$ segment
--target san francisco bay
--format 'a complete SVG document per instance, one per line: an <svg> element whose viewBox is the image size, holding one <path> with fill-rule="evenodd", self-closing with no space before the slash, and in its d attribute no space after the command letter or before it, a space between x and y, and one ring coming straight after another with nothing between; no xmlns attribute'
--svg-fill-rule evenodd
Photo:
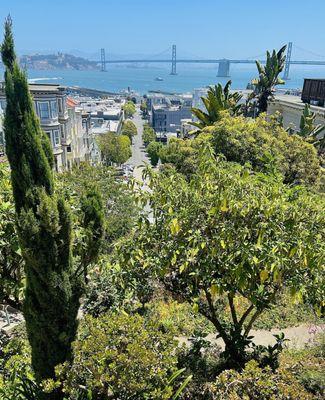
<svg viewBox="0 0 325 400"><path fill-rule="evenodd" d="M254 65L232 65L230 71L230 77L221 78L217 76L217 66L189 66L179 65L177 69L177 75L170 75L170 71L169 66L162 66L146 67L108 66L106 73L98 70L28 70L28 76L31 81L43 83L57 83L61 85L82 87L113 92L119 92L128 88L143 94L151 90L158 90L178 93L185 92L191 92L195 88L202 87L220 82L224 84L227 80L232 79L232 89L245 89L250 81L257 76L257 71ZM293 65L290 70L290 79L286 81L285 85L278 87L296 89L302 87L304 78L325 78L325 67L315 66L301 66ZM159 81L155 80L159 77Z"/></svg>

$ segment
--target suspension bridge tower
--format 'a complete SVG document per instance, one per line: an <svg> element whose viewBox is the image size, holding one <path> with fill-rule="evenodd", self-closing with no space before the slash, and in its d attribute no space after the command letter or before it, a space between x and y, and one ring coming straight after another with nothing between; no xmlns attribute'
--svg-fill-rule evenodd
<svg viewBox="0 0 325 400"><path fill-rule="evenodd" d="M103 48L101 48L101 70L102 72L106 72L106 62L105 49Z"/></svg>
<svg viewBox="0 0 325 400"><path fill-rule="evenodd" d="M176 64L177 64L176 55L176 45L172 45L172 59L171 70L171 74L169 75L177 75Z"/></svg>
<svg viewBox="0 0 325 400"><path fill-rule="evenodd" d="M283 78L285 80L291 79L289 77L290 66L292 50L293 43L291 42L288 43L287 56L286 54L285 68Z"/></svg>

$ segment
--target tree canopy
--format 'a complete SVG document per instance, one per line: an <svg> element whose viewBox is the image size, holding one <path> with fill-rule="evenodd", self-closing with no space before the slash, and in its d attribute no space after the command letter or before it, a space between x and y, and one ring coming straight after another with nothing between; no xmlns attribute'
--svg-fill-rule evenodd
<svg viewBox="0 0 325 400"><path fill-rule="evenodd" d="M106 165L111 165L113 162L119 165L124 163L130 158L132 154L131 147L131 142L128 136L124 135L118 135L113 132L109 132L105 134L98 137L98 143L100 151L101 151L102 159Z"/></svg>
<svg viewBox="0 0 325 400"><path fill-rule="evenodd" d="M130 120L126 120L125 122L124 120L122 127L122 132L121 130L122 135L128 136L131 142L132 142L132 138L137 135L137 128L135 124L131 121Z"/></svg>
<svg viewBox="0 0 325 400"><path fill-rule="evenodd" d="M324 197L320 195L312 195L302 188L289 188L275 177L253 172L246 167L214 159L208 146L201 151L197 172L188 178L174 172L159 175L149 172L150 180L148 198L154 220L152 224L142 221L138 231L137 239L132 239L133 252L126 258L140 264L144 272L154 270L159 280L178 300L190 302L195 309L212 322L226 345L225 357L237 366L247 359L246 347L249 343L249 333L255 321L266 308L273 304L283 287L290 288L293 298L297 301L305 300L320 310L324 307L324 271L322 267L325 240ZM231 322L223 320L218 308L223 299L227 299L232 315ZM240 297L249 302L246 310L240 316L235 305L240 302Z"/></svg>

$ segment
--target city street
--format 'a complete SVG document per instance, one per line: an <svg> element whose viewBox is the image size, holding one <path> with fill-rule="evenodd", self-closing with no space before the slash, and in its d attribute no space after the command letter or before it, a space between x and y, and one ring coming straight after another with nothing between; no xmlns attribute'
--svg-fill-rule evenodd
<svg viewBox="0 0 325 400"><path fill-rule="evenodd" d="M143 144L142 140L143 128L144 121L141 117L139 106L137 106L137 111L132 121L134 122L137 128L138 133L133 139L132 150L132 154L131 158L126 162L134 167L133 176L138 180L142 180L142 170L141 166L146 162L150 163L149 162Z"/></svg>

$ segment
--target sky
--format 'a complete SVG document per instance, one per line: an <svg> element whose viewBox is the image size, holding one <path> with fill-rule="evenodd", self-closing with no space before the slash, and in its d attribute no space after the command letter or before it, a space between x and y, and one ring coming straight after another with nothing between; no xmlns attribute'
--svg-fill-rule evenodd
<svg viewBox="0 0 325 400"><path fill-rule="evenodd" d="M0 20L4 21L9 12L13 18L16 47L19 54L38 52L68 52L77 50L86 55L98 53L100 48L105 48L107 54L127 55L133 54L156 55L170 48L172 44L177 44L177 56L190 57L242 58L254 58L264 53L266 49L278 48L289 41L294 43L293 59L325 59L325 0L164 0L0 0ZM301 49L308 49L311 53L306 52Z"/></svg>

